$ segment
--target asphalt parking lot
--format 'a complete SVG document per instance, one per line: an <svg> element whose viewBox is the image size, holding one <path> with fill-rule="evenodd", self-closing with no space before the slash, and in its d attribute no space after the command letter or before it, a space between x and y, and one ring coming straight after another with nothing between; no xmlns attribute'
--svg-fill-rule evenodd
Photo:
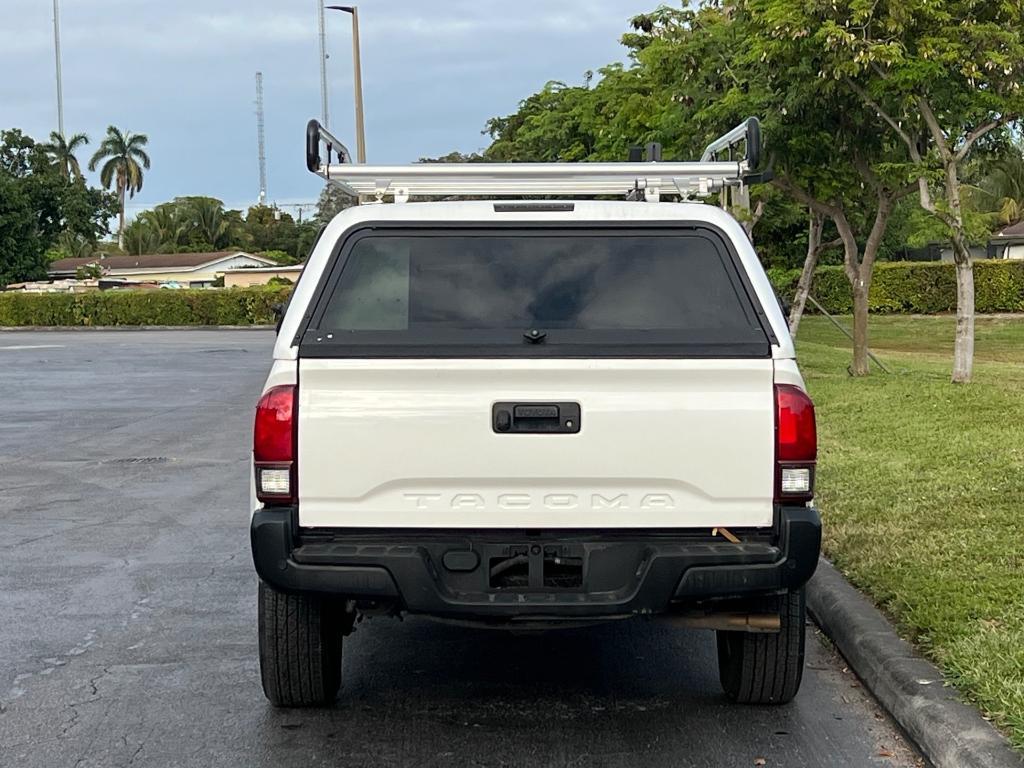
<svg viewBox="0 0 1024 768"><path fill-rule="evenodd" d="M803 689L794 704L779 708L736 707L726 702L716 680L713 635L642 621L524 636L410 620L372 619L346 641L342 696L333 710L314 712L272 710L261 695L256 655L255 577L248 550L248 458L252 408L266 372L273 335L267 331L0 332L0 595L0 766L190 766L555 765L674 766L902 766L923 764L825 643L812 633Z"/></svg>

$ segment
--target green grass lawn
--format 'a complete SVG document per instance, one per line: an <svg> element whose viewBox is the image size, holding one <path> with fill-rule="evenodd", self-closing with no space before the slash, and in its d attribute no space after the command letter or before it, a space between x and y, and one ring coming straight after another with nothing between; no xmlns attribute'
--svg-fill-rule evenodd
<svg viewBox="0 0 1024 768"><path fill-rule="evenodd" d="M942 667L963 693L1005 730L1017 748L1024 749L1024 317L978 319L974 384L963 386L949 384L954 326L952 317L885 317L871 318L871 348L895 373L849 378L850 343L822 317L807 317L802 323L797 347L800 365L817 408L819 439L818 501L824 518L827 554L854 583L866 591L893 617L902 632ZM851 318L839 318L849 328Z"/></svg>

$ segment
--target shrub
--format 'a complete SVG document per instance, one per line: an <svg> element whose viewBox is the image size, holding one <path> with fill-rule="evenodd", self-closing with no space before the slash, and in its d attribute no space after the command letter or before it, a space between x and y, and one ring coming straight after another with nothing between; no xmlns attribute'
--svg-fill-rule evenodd
<svg viewBox="0 0 1024 768"><path fill-rule="evenodd" d="M956 311L956 281L954 264L945 262L888 262L876 264L869 296L869 311L876 313L905 313L930 314ZM980 260L974 263L975 289L975 308L978 313L1013 312L1024 311L1024 261ZM850 285L841 266L824 266L816 270L810 294L830 313L847 314L852 313L852 295ZM788 300L792 299L800 274L800 270L768 270L768 276L779 295Z"/></svg>
<svg viewBox="0 0 1024 768"><path fill-rule="evenodd" d="M290 288L251 287L220 290L132 290L98 291L76 294L52 293L48 294L0 293L0 326L133 326L156 325L240 325L271 324L275 323L274 306L286 302Z"/></svg>

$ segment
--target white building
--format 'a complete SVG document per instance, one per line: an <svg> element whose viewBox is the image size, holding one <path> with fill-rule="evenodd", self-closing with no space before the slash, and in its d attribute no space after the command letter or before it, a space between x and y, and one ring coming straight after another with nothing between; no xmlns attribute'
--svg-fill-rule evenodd
<svg viewBox="0 0 1024 768"><path fill-rule="evenodd" d="M249 267L260 268L277 266L272 260L240 251L223 251L211 253L187 253L128 256L114 256L65 259L52 262L47 273L51 279L74 278L78 269L95 265L102 269L102 276L106 278L118 278L137 283L176 283L186 287L196 288L209 286L227 270Z"/></svg>

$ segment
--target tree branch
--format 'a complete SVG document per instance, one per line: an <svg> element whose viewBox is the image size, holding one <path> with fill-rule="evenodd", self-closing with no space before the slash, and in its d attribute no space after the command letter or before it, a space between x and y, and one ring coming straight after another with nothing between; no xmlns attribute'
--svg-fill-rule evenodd
<svg viewBox="0 0 1024 768"><path fill-rule="evenodd" d="M751 228L753 228L759 221L762 217L765 211L765 201L760 199L751 215Z"/></svg>
<svg viewBox="0 0 1024 768"><path fill-rule="evenodd" d="M919 176L917 183L918 186L921 206L930 213L937 215L938 211L932 199L927 179L923 176Z"/></svg>
<svg viewBox="0 0 1024 768"><path fill-rule="evenodd" d="M1006 115L980 126L968 134L963 145L957 152L954 159L959 162L965 159L973 144L988 133L1016 119L1013 115Z"/></svg>
<svg viewBox="0 0 1024 768"><path fill-rule="evenodd" d="M817 251L819 253L829 249L843 245L843 241L841 237L838 237L830 241L819 244Z"/></svg>
<svg viewBox="0 0 1024 768"><path fill-rule="evenodd" d="M949 149L947 141L940 124L931 107L927 100L923 96L917 99L919 109L935 141L938 150L945 163L952 160L952 154Z"/></svg>
<svg viewBox="0 0 1024 768"><path fill-rule="evenodd" d="M814 197L796 184L788 176L778 176L773 179L772 183L806 206L812 211L831 218L837 229L839 236L837 244L842 243L844 250L844 269L852 285L858 276L858 264L857 259L859 251L855 235L843 209L837 205L826 203Z"/></svg>
<svg viewBox="0 0 1024 768"><path fill-rule="evenodd" d="M771 182L784 191L799 202L805 205L812 210L832 218L841 212L839 208L818 199L814 197L797 185L787 176L776 176Z"/></svg>
<svg viewBox="0 0 1024 768"><path fill-rule="evenodd" d="M910 195L920 186L918 180L907 184L899 188L893 192L892 197L894 201Z"/></svg>
<svg viewBox="0 0 1024 768"><path fill-rule="evenodd" d="M955 219L945 212L939 209L935 204L932 198L927 179L922 175L918 180L917 185L919 189L920 202L922 207L928 212L936 217L946 225L951 228L956 224Z"/></svg>
<svg viewBox="0 0 1024 768"><path fill-rule="evenodd" d="M843 245L844 251L844 271L852 285L859 279L859 264L858 260L859 250L852 228L843 211L839 210L837 215L832 217Z"/></svg>
<svg viewBox="0 0 1024 768"><path fill-rule="evenodd" d="M866 161L859 155L854 158L853 163L855 168L861 176L876 193L882 193L883 187L877 175Z"/></svg>
<svg viewBox="0 0 1024 768"><path fill-rule="evenodd" d="M914 162L921 162L921 157L918 151L916 143L904 129L874 100L870 96L864 88L850 78L846 78L846 84L857 93L865 104L872 109L887 122L908 147L911 157Z"/></svg>
<svg viewBox="0 0 1024 768"><path fill-rule="evenodd" d="M865 244L858 278L866 272L870 273L880 247L892 208L892 202L882 189L878 194L878 205L875 219Z"/></svg>

